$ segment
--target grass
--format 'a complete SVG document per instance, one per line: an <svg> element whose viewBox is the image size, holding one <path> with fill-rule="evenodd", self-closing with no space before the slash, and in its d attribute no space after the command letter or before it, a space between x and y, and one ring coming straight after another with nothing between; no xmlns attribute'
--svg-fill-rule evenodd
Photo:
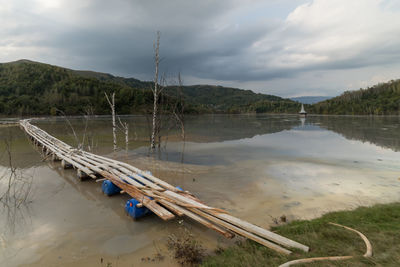
<svg viewBox="0 0 400 267"><path fill-rule="evenodd" d="M340 261L325 261L294 266L400 266L400 202L391 204L377 205L370 207L361 207L351 211L342 211L329 213L319 218L307 221L294 221L288 224L275 227L271 230L284 236L309 246L311 251L307 253L295 250L290 256L281 255L252 241L248 240L237 244L204 259L202 266L278 266L285 262L296 259L314 257L349 255L356 256L352 259ZM361 238L355 233L337 226L329 225L328 222L333 222L347 226L362 232L371 242L373 249L373 257L369 258L361 257L365 252L365 245Z"/></svg>

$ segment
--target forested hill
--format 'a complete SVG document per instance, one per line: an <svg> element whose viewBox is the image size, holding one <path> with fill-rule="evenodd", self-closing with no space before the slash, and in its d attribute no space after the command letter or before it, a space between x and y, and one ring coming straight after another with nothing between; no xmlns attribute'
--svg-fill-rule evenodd
<svg viewBox="0 0 400 267"><path fill-rule="evenodd" d="M291 100L272 95L256 93L250 90L246 90L235 88L212 85L191 85L189 86L182 86L181 89L186 102L195 105L200 106L214 112L256 112L255 107L261 103L266 103L273 102L275 105L280 104L282 107L280 111L267 108L269 112L296 112L298 105ZM81 76L93 78L96 78L102 81L113 82L130 87L144 89L149 89L153 83L147 81L143 81L133 78L129 78L117 77L109 74L87 71L73 71ZM165 90L166 94L170 96L177 96L177 86L167 86ZM295 106L294 110L291 106Z"/></svg>
<svg viewBox="0 0 400 267"><path fill-rule="evenodd" d="M106 114L109 108L104 95L104 92L116 91L116 96L117 107L119 114L128 113L145 108L151 101L151 92L145 92L139 89L135 89L121 84L101 81L95 78L83 77L67 69L46 64L38 63L25 60L21 60L16 62L0 64L0 113L8 115L42 115L55 114L55 110L58 109L69 115L83 114L89 106L93 108L95 114Z"/></svg>
<svg viewBox="0 0 400 267"><path fill-rule="evenodd" d="M400 115L400 80L393 80L386 83L381 83L369 88L352 91L347 91L339 96L307 107L309 113L324 114L351 115Z"/></svg>
<svg viewBox="0 0 400 267"><path fill-rule="evenodd" d="M55 114L58 109L69 115L83 114L88 107L92 107L94 114L109 114L109 108L103 92L116 92L116 107L119 114L145 113L151 111L152 95L150 88L153 82L146 82L131 78L116 77L109 74L87 71L77 71L27 60L20 60L15 62L0 64L0 114L11 115L40 115ZM264 94L257 94L249 90L244 90L219 86L200 85L183 86L182 90L186 105L186 112L194 113L231 112L296 112L299 107L298 103L278 97ZM178 95L176 86L169 86L165 90L164 102L173 103Z"/></svg>

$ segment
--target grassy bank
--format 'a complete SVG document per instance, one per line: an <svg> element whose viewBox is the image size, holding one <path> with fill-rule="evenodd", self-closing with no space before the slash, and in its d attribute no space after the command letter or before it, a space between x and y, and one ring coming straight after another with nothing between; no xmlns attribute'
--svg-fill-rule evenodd
<svg viewBox="0 0 400 267"><path fill-rule="evenodd" d="M286 256L278 254L269 249L250 241L243 242L218 253L217 255L207 257L203 262L202 266L278 266L287 261L301 258L331 256L348 255L357 256L350 260L339 261L335 262L331 261L324 261L317 263L298 265L295 266L400 266L400 203L393 204L378 205L371 207L362 207L352 211L345 211L329 213L321 217L310 221L295 221L288 224L275 227L272 230L282 235L309 246L311 250L308 254L298 251L293 251L292 255ZM345 229L328 224L328 222L335 222L355 229L365 234L372 244L373 250L373 257L369 258L361 257L365 252L365 245L361 238L355 233Z"/></svg>

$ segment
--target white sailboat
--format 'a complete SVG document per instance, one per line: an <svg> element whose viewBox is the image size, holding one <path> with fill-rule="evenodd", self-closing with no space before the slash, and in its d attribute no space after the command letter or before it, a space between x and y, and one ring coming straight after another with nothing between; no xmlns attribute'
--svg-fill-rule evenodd
<svg viewBox="0 0 400 267"><path fill-rule="evenodd" d="M304 106L302 103L301 107L301 111L299 113L300 115L305 117L307 114L307 113L304 108Z"/></svg>

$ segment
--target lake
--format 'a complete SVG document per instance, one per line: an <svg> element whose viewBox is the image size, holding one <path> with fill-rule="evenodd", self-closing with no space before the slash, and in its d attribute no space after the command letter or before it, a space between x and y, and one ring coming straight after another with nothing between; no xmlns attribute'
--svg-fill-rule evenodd
<svg viewBox="0 0 400 267"><path fill-rule="evenodd" d="M163 143L155 155L149 153L149 119L144 116L122 116L121 121L129 123L129 146L125 145L123 131L118 131L118 149L115 153L112 148L112 133L110 117L70 118L68 123L64 118L39 118L32 123L74 146L80 143L93 152L130 163L139 168L150 171L156 176L172 184L190 191L211 206L225 209L233 215L264 227L268 227L277 223L283 214L289 220L313 218L330 211L354 208L363 205L400 201L400 117L334 116L310 116L305 119L294 115L204 115L186 117L185 143L171 120L164 123ZM29 195L24 201L3 198L0 204L0 260L3 266L31 265L40 266L177 266L166 246L170 234L179 235L187 229L211 252L215 248L232 244L235 240L227 240L201 225L186 218L165 222L153 215L134 221L124 213L124 204L130 198L125 195L109 197L102 194L101 185L92 180L79 182L75 171L62 169L59 163L45 160L18 127L0 127L0 196L4 195L9 185L10 167L6 141L11 151L11 162L19 179L13 186L17 193L29 189ZM72 127L76 133L76 139L72 132Z"/></svg>

